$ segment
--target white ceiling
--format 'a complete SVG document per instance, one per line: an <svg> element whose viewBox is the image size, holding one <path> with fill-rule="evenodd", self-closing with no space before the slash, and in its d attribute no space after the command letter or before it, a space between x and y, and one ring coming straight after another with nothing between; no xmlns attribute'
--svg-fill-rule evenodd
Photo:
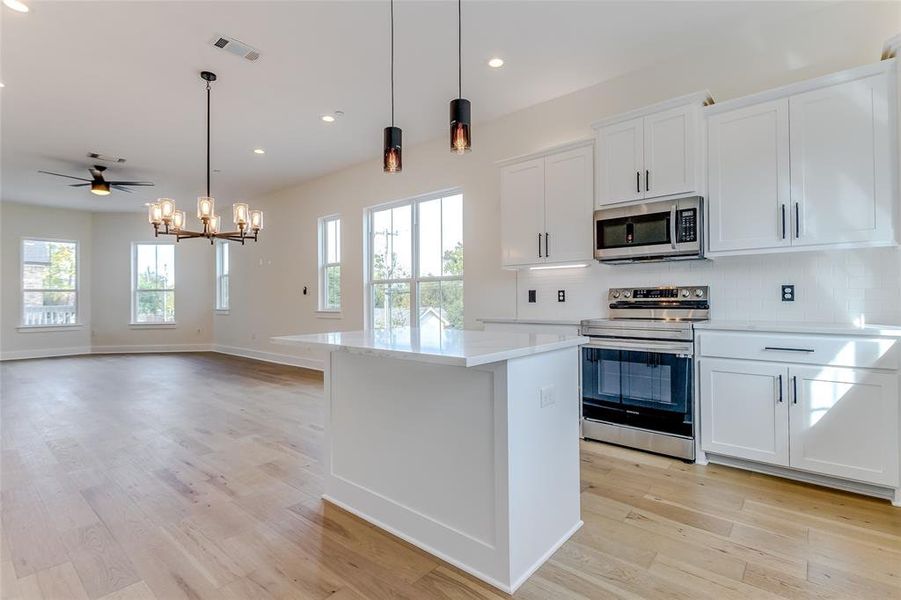
<svg viewBox="0 0 901 600"><path fill-rule="evenodd" d="M174 197L188 208L204 188L204 88L198 72L208 68L220 76L213 89L213 169L213 193L230 202L287 186L380 155L382 130L388 123L388 2L98 2L30 0L32 11L25 15L1 8L0 45L2 60L2 199L95 210L136 210L158 196ZM810 2L645 2L477 1L464 2L464 95L473 101L474 122L485 121L649 65L664 56L702 44L711 36L818 8ZM403 128L405 147L446 134L448 101L456 95L456 3L447 1L398 1L396 8L397 124ZM157 186L100 198L61 179L36 173L40 169L85 176L90 151L128 158L124 167L111 166L107 178L152 180ZM260 49L263 57L254 64L210 46L216 34L232 36ZM327 126L318 115L338 109L347 113L339 122ZM502 56L507 64L497 71L485 66L488 57ZM254 147L266 148L264 157L251 153Z"/></svg>

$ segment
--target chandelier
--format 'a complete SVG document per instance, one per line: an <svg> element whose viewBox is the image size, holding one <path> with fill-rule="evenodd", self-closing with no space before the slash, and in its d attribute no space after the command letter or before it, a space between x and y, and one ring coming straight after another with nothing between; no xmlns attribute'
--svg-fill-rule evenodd
<svg viewBox="0 0 901 600"><path fill-rule="evenodd" d="M197 216L202 224L202 231L194 231L186 229L186 211L176 209L174 199L162 198L149 206L148 220L153 225L155 238L161 235L174 235L177 240L193 238L209 238L211 245L217 239L240 242L243 246L246 240L258 241L258 232L263 229L263 210L250 209L246 203L236 203L232 205L232 218L237 231L221 231L221 217L215 213L215 201L210 192L210 107L211 83L218 78L213 72L203 71L200 77L206 81L207 101L206 174L206 195L197 198Z"/></svg>

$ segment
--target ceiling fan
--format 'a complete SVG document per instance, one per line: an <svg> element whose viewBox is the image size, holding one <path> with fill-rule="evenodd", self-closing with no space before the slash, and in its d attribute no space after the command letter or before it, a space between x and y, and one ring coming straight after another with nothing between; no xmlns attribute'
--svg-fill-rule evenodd
<svg viewBox="0 0 901 600"><path fill-rule="evenodd" d="M138 186L154 186L153 182L127 181L108 181L104 179L103 174L107 167L99 165L95 165L89 169L92 178L90 179L40 170L37 172L81 181L86 183L70 184L70 187L79 187L90 186L90 191L94 194L103 196L111 194L111 189L131 193L129 187Z"/></svg>

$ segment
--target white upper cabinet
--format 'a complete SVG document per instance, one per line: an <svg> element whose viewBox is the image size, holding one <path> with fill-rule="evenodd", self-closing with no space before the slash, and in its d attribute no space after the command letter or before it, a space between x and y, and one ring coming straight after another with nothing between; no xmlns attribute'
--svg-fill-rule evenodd
<svg viewBox="0 0 901 600"><path fill-rule="evenodd" d="M789 99L780 99L713 115L708 122L708 138L709 160L708 166L709 248L711 252L781 247L791 244L789 152Z"/></svg>
<svg viewBox="0 0 901 600"><path fill-rule="evenodd" d="M700 108L711 99L709 93L705 91L671 100L595 123L598 150L597 161L597 205L601 206L644 199L701 193L698 154L700 134Z"/></svg>
<svg viewBox="0 0 901 600"><path fill-rule="evenodd" d="M708 209L709 255L894 244L898 210L893 199L897 175L897 153L893 130L895 119L894 60L879 63L706 108L708 136Z"/></svg>
<svg viewBox="0 0 901 600"><path fill-rule="evenodd" d="M887 240L891 234L892 216L891 149L887 99L888 90L887 76L877 75L792 96L790 100L791 140L791 194L797 219L794 245L816 245Z"/></svg>
<svg viewBox="0 0 901 600"><path fill-rule="evenodd" d="M598 203L602 205L640 199L644 197L644 160L643 151L644 145L643 118L637 118L603 128L598 131Z"/></svg>
<svg viewBox="0 0 901 600"><path fill-rule="evenodd" d="M544 158L539 158L501 168L502 258L503 266L515 266L532 264L538 262L543 251L544 219L544 189L545 167Z"/></svg>
<svg viewBox="0 0 901 600"><path fill-rule="evenodd" d="M695 178L696 115L697 111L696 106L683 106L644 117L645 197L654 197L688 193L696 191Z"/></svg>
<svg viewBox="0 0 901 600"><path fill-rule="evenodd" d="M588 141L569 145L543 153L503 162L501 168L502 265L511 269L548 263L590 262L593 255L592 233L594 144Z"/></svg>
<svg viewBox="0 0 901 600"><path fill-rule="evenodd" d="M569 262L592 259L593 251L592 219L593 207L593 150L590 145L572 150L550 155L545 158L545 259L549 262Z"/></svg>

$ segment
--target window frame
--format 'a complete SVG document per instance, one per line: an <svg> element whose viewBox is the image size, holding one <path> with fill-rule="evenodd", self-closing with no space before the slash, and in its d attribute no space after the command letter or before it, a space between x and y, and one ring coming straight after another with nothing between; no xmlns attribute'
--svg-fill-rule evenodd
<svg viewBox="0 0 901 600"><path fill-rule="evenodd" d="M177 272L176 244L171 242L160 240L153 240L149 241L142 241L132 242L131 247L131 314L129 326L132 328L174 328L177 324L177 313L173 310L173 320L160 322L140 322L136 320L137 295L138 291L137 284L137 273L138 247L144 245L165 245L173 247L173 269ZM161 291L166 292L170 291L173 292L173 303L176 291L175 274L173 274L173 287L170 289L147 289L139 290L146 292Z"/></svg>
<svg viewBox="0 0 901 600"><path fill-rule="evenodd" d="M230 306L230 270L231 260L228 240L216 240L215 251L215 275L216 279L215 300L215 313L225 315L229 314ZM223 273L223 252L227 255L228 269ZM222 298L223 287L225 290L226 301L223 305Z"/></svg>
<svg viewBox="0 0 901 600"><path fill-rule="evenodd" d="M328 315L339 315L342 310L342 304L340 299L337 307L328 307L327 302L327 291L328 287L327 276L328 268L336 266L340 268L342 263L341 236L342 219L340 214L331 214L319 218L317 224L318 246L318 292L317 313L322 313ZM336 222L338 234L337 246L338 262L327 263L327 249L328 241L327 227L330 222ZM343 287L339 277L339 296Z"/></svg>
<svg viewBox="0 0 901 600"><path fill-rule="evenodd" d="M461 275L435 276L419 276L420 265L419 208L422 203L457 195L461 196L461 212L465 222L465 195L462 187L454 187L368 207L364 211L364 239L366 240L364 252L364 328L373 329L374 325L373 286L389 284L408 284L410 291L410 322L412 328L414 323L418 325L419 284L430 282L459 281L464 284L465 272ZM411 278L375 279L373 273L373 248L375 232L373 221L375 212L406 206L411 205L411 232L412 236L411 253Z"/></svg>
<svg viewBox="0 0 901 600"><path fill-rule="evenodd" d="M60 331L79 328L83 326L81 315L80 295L81 259L80 255L81 249L79 240L52 238L37 236L21 236L19 246L19 290L20 316L17 331ZM25 241L49 242L54 243L69 243L75 245L75 289L26 289L24 280L25 272ZM75 292L75 309L76 319L75 323L59 324L25 325L25 302L24 295L26 291L31 292Z"/></svg>

